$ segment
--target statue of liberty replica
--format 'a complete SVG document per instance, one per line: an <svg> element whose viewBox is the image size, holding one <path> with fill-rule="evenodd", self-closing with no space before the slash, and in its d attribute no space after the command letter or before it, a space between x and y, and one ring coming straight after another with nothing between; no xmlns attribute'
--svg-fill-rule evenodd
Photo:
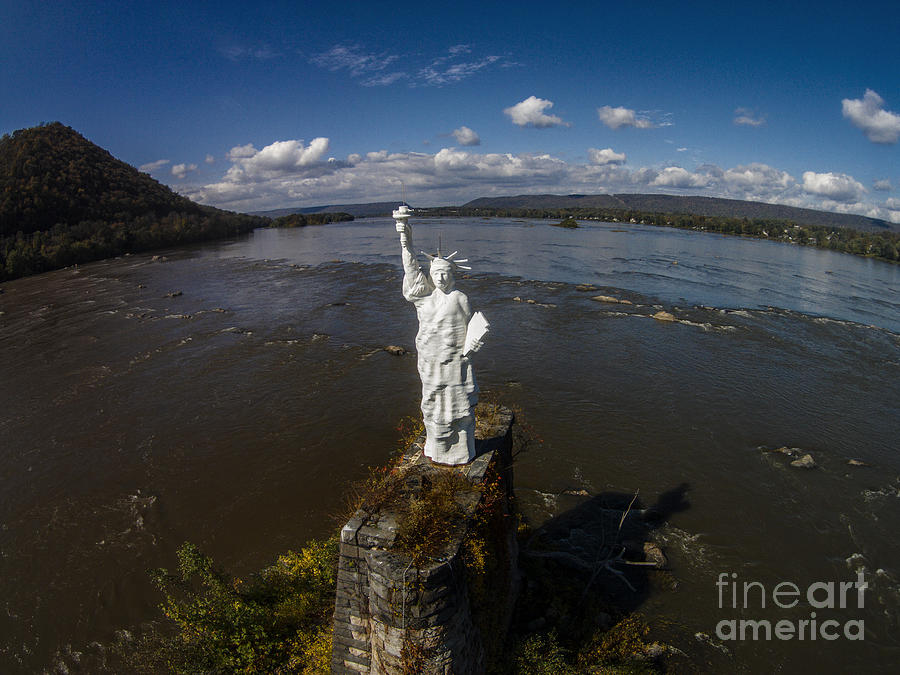
<svg viewBox="0 0 900 675"><path fill-rule="evenodd" d="M490 327L480 312L472 314L467 296L455 288L454 272L458 269L471 269L462 265L467 259L453 260L455 253L442 257L440 250L434 255L423 253L431 261L428 275L421 269L412 248L412 232L408 222L411 213L405 203L392 213L400 238L404 275L402 290L405 299L415 305L420 329L416 337L417 365L422 385L422 409L426 434L424 454L436 463L450 465L466 464L475 458L475 426L474 409L478 399L478 390L469 356L482 347L481 339Z"/></svg>

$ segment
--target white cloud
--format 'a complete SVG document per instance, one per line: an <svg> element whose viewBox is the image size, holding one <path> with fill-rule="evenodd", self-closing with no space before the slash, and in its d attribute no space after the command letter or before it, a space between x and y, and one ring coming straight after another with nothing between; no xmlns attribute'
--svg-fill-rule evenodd
<svg viewBox="0 0 900 675"><path fill-rule="evenodd" d="M380 86L386 86L398 81L409 77L408 74L400 71L396 71L379 75L374 75L361 81L361 85L369 87Z"/></svg>
<svg viewBox="0 0 900 675"><path fill-rule="evenodd" d="M620 107L603 106L597 109L599 119L604 124L610 128L615 130L624 127L633 127L642 129L651 128L655 126L650 120L642 116L637 116L634 110Z"/></svg>
<svg viewBox="0 0 900 675"><path fill-rule="evenodd" d="M310 63L333 72L343 71L366 87L385 86L404 80L410 87L429 86L443 86L461 81L495 64L499 66L510 65L499 55L488 55L463 61L466 55L472 52L471 45L461 44L452 46L441 56L428 58L424 63L421 54L399 56L385 52L371 52L356 44L334 45L328 50L310 58Z"/></svg>
<svg viewBox="0 0 900 675"><path fill-rule="evenodd" d="M482 153L462 148L443 148L433 153L378 151L348 154L345 159L326 160L328 140L323 138L305 144L299 141L279 141L257 151L250 146L239 146L231 154L231 166L218 181L196 187L182 188L187 196L197 201L236 210L251 211L299 205L306 206L333 203L358 203L399 199L401 181L411 202L421 205L461 204L475 197L530 193L587 194L634 192L693 194L759 201L872 216L900 222L900 200L870 201L863 186L849 175L807 172L800 181L778 168L756 162L724 169L712 164L702 164L691 170L682 166L626 168L623 155L610 148L588 150L590 163L574 163L543 153Z"/></svg>
<svg viewBox="0 0 900 675"><path fill-rule="evenodd" d="M538 98L533 95L513 106L507 108L503 111L511 120L515 124L523 127L529 125L539 128L546 128L556 126L570 126L558 116L545 114L543 110L553 107L553 102L545 99Z"/></svg>
<svg viewBox="0 0 900 675"><path fill-rule="evenodd" d="M761 115L752 110L747 108L740 107L735 110L733 122L735 125L739 125L757 127L764 125L766 121L765 115Z"/></svg>
<svg viewBox="0 0 900 675"><path fill-rule="evenodd" d="M316 55L310 59L312 63L328 70L333 71L347 70L351 76L356 77L384 69L400 57L385 53L364 53L358 45L336 45L326 52Z"/></svg>
<svg viewBox="0 0 900 675"><path fill-rule="evenodd" d="M456 52L450 57L435 60L432 64L419 70L418 76L425 85L437 86L457 82L470 76L490 65L500 60L501 56L491 55L476 61L457 63L444 67L444 63L450 58L462 52Z"/></svg>
<svg viewBox="0 0 900 675"><path fill-rule="evenodd" d="M141 165L139 168L140 171L149 173L154 171L170 163L170 160L166 159L161 159L152 162Z"/></svg>
<svg viewBox="0 0 900 675"><path fill-rule="evenodd" d="M877 180L873 182L873 188L878 191L891 191L893 188L891 181L888 179L883 179L881 180Z"/></svg>
<svg viewBox="0 0 900 675"><path fill-rule="evenodd" d="M770 195L782 192L796 183L795 179L788 173L760 163L753 163L734 167L725 171L722 176L726 189L730 192L746 195Z"/></svg>
<svg viewBox="0 0 900 675"><path fill-rule="evenodd" d="M241 158L246 158L254 156L257 151L253 145L254 144L245 144L247 145L234 147L225 155L229 160L234 161Z"/></svg>
<svg viewBox="0 0 900 675"><path fill-rule="evenodd" d="M209 165L213 164L215 163L215 159L213 155L209 154L207 154L205 158L205 163Z"/></svg>
<svg viewBox="0 0 900 675"><path fill-rule="evenodd" d="M180 163L172 166L171 170L171 174L175 177L183 180L186 176L188 172L194 171L198 168L196 164L188 164Z"/></svg>
<svg viewBox="0 0 900 675"><path fill-rule="evenodd" d="M274 177L281 174L289 174L318 163L328 150L329 138L319 137L312 140L307 147L301 140L277 141L258 151L250 144L234 148L229 153L229 157L234 163L225 176L235 181L243 181Z"/></svg>
<svg viewBox="0 0 900 675"><path fill-rule="evenodd" d="M475 146L480 145L480 138L478 134L470 128L466 126L462 126L453 131L452 134L458 143L463 146Z"/></svg>
<svg viewBox="0 0 900 675"><path fill-rule="evenodd" d="M900 115L883 109L884 101L874 90L867 89L862 99L843 99L842 104L843 116L863 131L870 141L877 143L888 144L896 143L900 137Z"/></svg>
<svg viewBox="0 0 900 675"><path fill-rule="evenodd" d="M802 188L804 192L824 197L839 202L845 202L858 201L866 191L863 185L849 175L837 173L817 173L808 171L803 174Z"/></svg>
<svg viewBox="0 0 900 675"><path fill-rule="evenodd" d="M703 174L690 172L681 167L667 167L659 172L658 174L649 184L656 187L691 188L700 187L706 187L710 181L710 176Z"/></svg>
<svg viewBox="0 0 900 675"><path fill-rule="evenodd" d="M625 163L627 156L623 153L616 153L612 148L600 149L588 148L588 156L591 163L598 166L615 165L620 165Z"/></svg>

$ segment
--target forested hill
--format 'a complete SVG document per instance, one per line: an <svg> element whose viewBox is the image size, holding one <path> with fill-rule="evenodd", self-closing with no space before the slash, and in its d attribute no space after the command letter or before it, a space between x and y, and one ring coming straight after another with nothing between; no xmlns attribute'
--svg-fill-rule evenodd
<svg viewBox="0 0 900 675"><path fill-rule="evenodd" d="M232 213L200 205L178 195L146 174L119 160L72 129L58 122L5 134L0 141L0 281L16 277L119 254L234 235L268 224L268 219Z"/></svg>
<svg viewBox="0 0 900 675"><path fill-rule="evenodd" d="M842 214L766 203L709 197L650 194L624 194L606 195L524 195L475 199L459 207L465 209L532 209L536 210L557 209L601 209L655 213L686 214L711 217L783 220L799 224L834 228L841 227L873 232L882 232L894 230L889 222L852 214Z"/></svg>

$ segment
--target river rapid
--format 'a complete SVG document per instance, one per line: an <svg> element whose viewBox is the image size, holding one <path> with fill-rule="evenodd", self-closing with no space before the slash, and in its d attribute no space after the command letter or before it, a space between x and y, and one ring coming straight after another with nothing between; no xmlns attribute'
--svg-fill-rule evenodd
<svg viewBox="0 0 900 675"><path fill-rule="evenodd" d="M662 509L666 520L652 535L669 557L673 584L648 589L635 604L652 625L667 626L665 638L708 672L894 672L900 660L900 460L900 266L816 249L696 232L586 221L577 231L550 227L546 221L455 219L412 220L416 249L459 249L474 270L456 283L493 326L474 365L483 394L521 408L540 441L519 456L515 469L518 502L535 525L594 499L639 494L639 504ZM176 566L175 549L190 540L235 574L245 574L271 562L279 553L335 531L345 485L389 458L400 418L418 414L419 385L414 354L396 358L381 349L391 343L414 350L415 310L401 298L399 247L391 220L371 219L291 230L260 230L236 240L100 262L0 284L0 672L98 672L115 637L157 617L160 598L149 582L148 568ZM795 627L792 639L722 639L722 621L781 620ZM862 607L855 586L843 606L826 607L828 582L865 582ZM786 609L773 602L772 590L784 581L801 589L798 604ZM790 457L764 450L792 446L814 456L816 469L793 468ZM814 640L796 635L800 621L835 622ZM600 294L631 302L617 305L591 300ZM759 581L745 604L740 584ZM673 314L674 323L652 319L661 309Z"/></svg>

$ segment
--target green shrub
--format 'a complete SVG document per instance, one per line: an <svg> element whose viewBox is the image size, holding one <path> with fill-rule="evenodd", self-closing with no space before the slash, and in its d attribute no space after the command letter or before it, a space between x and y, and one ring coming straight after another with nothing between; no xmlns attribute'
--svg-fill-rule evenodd
<svg viewBox="0 0 900 675"><path fill-rule="evenodd" d="M284 554L272 565L246 581L231 577L216 568L212 560L192 544L186 543L178 550L179 568L177 575L159 569L152 573L154 581L166 598L160 608L173 625L173 634L153 641L157 664L174 673L220 672L264 673L328 673L331 652L331 618L336 580L337 538L326 541L313 541L299 551ZM145 664L155 660L144 657Z"/></svg>

